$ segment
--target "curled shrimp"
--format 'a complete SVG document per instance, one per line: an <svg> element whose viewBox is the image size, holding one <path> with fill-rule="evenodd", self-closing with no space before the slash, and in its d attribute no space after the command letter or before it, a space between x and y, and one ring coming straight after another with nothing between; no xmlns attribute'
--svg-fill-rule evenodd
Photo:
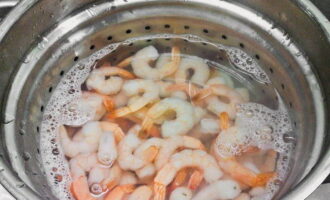
<svg viewBox="0 0 330 200"><path fill-rule="evenodd" d="M170 200L191 200L193 195L191 190L189 188L183 187L179 187L177 188L172 192L170 196Z"/></svg>
<svg viewBox="0 0 330 200"><path fill-rule="evenodd" d="M177 82L185 82L189 79L189 75L191 76L190 81L196 84L200 85L204 85L208 79L210 75L210 72L209 67L204 61L204 60L198 57L194 56L190 56L182 59L178 70L175 75L175 78ZM188 73L192 70L192 75Z"/></svg>
<svg viewBox="0 0 330 200"><path fill-rule="evenodd" d="M169 161L171 157L179 148L192 149L198 149L202 150L204 149L204 145L197 139L189 136L172 136L172 137L165 139L164 140L157 156L155 162L155 164L158 170L162 168Z"/></svg>
<svg viewBox="0 0 330 200"><path fill-rule="evenodd" d="M164 200L166 195L166 186L170 184L173 180L178 171L183 168L190 167L195 167L199 169L203 172L204 178L208 183L212 183L216 181L221 178L223 174L217 164L215 159L211 156L205 152L200 150L184 150L180 152L173 155L170 160L157 174L154 180L154 193L155 195L154 200Z"/></svg>
<svg viewBox="0 0 330 200"><path fill-rule="evenodd" d="M216 182L215 182L207 186L197 193L192 199L193 200L205 200L205 199L209 200L226 199L233 199L237 197L241 192L241 191L240 187L238 183L232 180L221 180Z"/></svg>
<svg viewBox="0 0 330 200"><path fill-rule="evenodd" d="M131 193L135 190L135 186L133 185L121 185L119 186L118 186L108 193L106 197L105 196L104 200L122 200L125 196L126 195Z"/></svg>
<svg viewBox="0 0 330 200"><path fill-rule="evenodd" d="M159 99L159 88L157 84L154 84L154 82L150 80L137 79L135 80L131 80L126 82L123 87L123 91L129 96L133 96L137 95L137 98L135 98L133 102L129 102L129 105L125 107L120 108L110 113L109 117L112 118L121 117L137 111L145 106L150 103ZM138 96L139 95L141 94L142 92L142 96Z"/></svg>
<svg viewBox="0 0 330 200"><path fill-rule="evenodd" d="M133 172L132 172L127 171L123 173L120 180L119 185L125 185L129 184L134 185L138 183L138 179L137 178Z"/></svg>
<svg viewBox="0 0 330 200"><path fill-rule="evenodd" d="M131 73L127 71L120 68L114 67L102 67L92 71L86 82L87 88L90 90L94 90L101 94L108 95L116 94L120 91L122 86L124 82L123 78L128 79L133 79L135 76ZM116 77L119 76L121 77Z"/></svg>
<svg viewBox="0 0 330 200"><path fill-rule="evenodd" d="M71 175L73 179L74 181L82 176L85 176L87 172L90 172L92 168L98 164L98 159L96 154L94 153L90 154L80 154L69 161Z"/></svg>
<svg viewBox="0 0 330 200"><path fill-rule="evenodd" d="M101 163L108 166L112 166L112 165L117 158L118 154L114 136L113 132L107 131L103 133L100 139L98 151L98 158Z"/></svg>
<svg viewBox="0 0 330 200"><path fill-rule="evenodd" d="M189 96L187 97L193 98L197 95L202 91L202 89L198 87L191 83L187 83L183 82L184 83L180 83L172 84L167 87L167 91L171 92L180 91L181 91L187 94Z"/></svg>
<svg viewBox="0 0 330 200"><path fill-rule="evenodd" d="M131 195L129 196L128 200L150 200L152 195L152 191L153 192L151 188L147 186L143 185L144 186L141 186L135 189Z"/></svg>
<svg viewBox="0 0 330 200"><path fill-rule="evenodd" d="M121 168L125 170L132 170L134 171L144 166L144 160L134 155L133 153L136 148L138 148L142 141L137 135L141 128L142 127L138 125L134 125L136 126L132 127L122 141L119 143L118 148L119 155L118 160L118 162Z"/></svg>
<svg viewBox="0 0 330 200"><path fill-rule="evenodd" d="M172 50L172 54L171 61L167 63L164 62L162 57L161 63L156 64L156 68L152 68L149 63L156 60L159 56L159 54L156 48L152 46L148 46L137 52L133 58L132 57L132 62L131 64L134 72L138 77L146 79L159 80L174 73L177 69L180 63L181 58L180 57L180 51L177 47L173 47Z"/></svg>
<svg viewBox="0 0 330 200"><path fill-rule="evenodd" d="M74 157L80 153L92 153L97 151L100 138L103 132L100 126L100 122L87 122L82 128L80 132L81 134L82 140L78 141L74 141L68 136L68 132L64 126L60 126L59 129L59 136L61 143L62 148L65 155L71 158Z"/></svg>
<svg viewBox="0 0 330 200"><path fill-rule="evenodd" d="M73 181L70 188L72 193L76 200L96 200L96 198L92 196L92 195L89 191L89 186L87 181L87 177L85 176L81 176L79 177Z"/></svg>
<svg viewBox="0 0 330 200"><path fill-rule="evenodd" d="M186 101L180 99L174 98L165 98L153 106L148 110L147 115L144 120L142 124L142 131L149 130L157 119L166 113L166 112L173 111L176 113L176 119L172 120L165 120L161 126L161 132L163 137L168 137L178 135L183 135L187 133L193 126L195 121L194 116L195 115L193 106Z"/></svg>
<svg viewBox="0 0 330 200"><path fill-rule="evenodd" d="M212 85L206 89L205 89L198 95L197 99L206 99L208 105L207 108L209 110L215 114L218 115L223 112L225 112L229 114L230 118L235 118L236 114L236 106L241 103L245 102L242 96L237 92L233 89L225 85L217 84L213 85ZM219 100L218 96L219 97L225 98L227 102Z"/></svg>

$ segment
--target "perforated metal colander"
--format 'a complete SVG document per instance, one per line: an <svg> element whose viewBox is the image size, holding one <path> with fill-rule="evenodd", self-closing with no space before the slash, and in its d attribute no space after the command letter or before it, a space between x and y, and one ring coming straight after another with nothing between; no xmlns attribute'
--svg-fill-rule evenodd
<svg viewBox="0 0 330 200"><path fill-rule="evenodd" d="M63 75L77 62L110 43L122 41L129 38L163 33L182 34L192 34L213 42L240 48L256 59L260 65L267 73L292 113L293 122L297 138L292 167L288 179L276 197L278 199L302 199L309 195L322 181L330 171L329 144L327 140L329 130L326 124L330 93L330 53L329 32L321 14L307 1L295 1L279 0L275 1L253 0L224 1L212 0L207 1L199 0L153 0L147 1L135 0L102 1L84 0L23 0L7 17L0 27L0 71L1 121L1 142L0 181L17 199L55 199L46 181L40 160L39 139L40 124L45 107L54 89ZM191 43L181 42L177 44L184 53L205 57L216 62L223 62L224 53L203 44L193 49ZM147 40L131 47L129 51L112 54L109 58L111 62L116 62L131 54L141 47L156 42ZM173 41L165 40L157 43L159 49L165 49L171 46ZM266 93L270 90L266 84L257 89L262 92ZM261 101L277 102L275 98L264 99Z"/></svg>

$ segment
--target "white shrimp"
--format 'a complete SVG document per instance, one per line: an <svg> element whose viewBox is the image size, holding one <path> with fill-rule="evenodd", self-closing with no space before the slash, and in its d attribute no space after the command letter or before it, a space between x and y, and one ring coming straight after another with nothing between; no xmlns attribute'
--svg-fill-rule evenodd
<svg viewBox="0 0 330 200"><path fill-rule="evenodd" d="M134 190L134 192L129 196L128 200L150 200L152 195L152 189L150 187L146 186L141 186Z"/></svg>
<svg viewBox="0 0 330 200"><path fill-rule="evenodd" d="M172 120L166 120L161 126L162 137L169 137L177 135L183 135L187 133L193 126L195 121L194 116L195 115L193 106L186 101L180 99L174 98L165 98L151 107L147 113L147 115L142 124L142 130L149 130L155 121L160 117L170 111L174 111L176 114L176 119Z"/></svg>
<svg viewBox="0 0 330 200"><path fill-rule="evenodd" d="M207 186L197 193L192 200L205 200L205 199L209 200L228 199L233 199L237 197L241 192L241 191L240 187L238 183L232 180L222 180L215 182Z"/></svg>
<svg viewBox="0 0 330 200"><path fill-rule="evenodd" d="M204 109L198 106L195 106L194 109L195 113L194 117L195 115L194 119L195 117L195 124L197 124L207 113L208 112Z"/></svg>
<svg viewBox="0 0 330 200"><path fill-rule="evenodd" d="M116 108L120 108L121 107L126 106L129 100L129 98L127 94L123 91L122 91L117 94L113 96L112 97L113 102Z"/></svg>
<svg viewBox="0 0 330 200"><path fill-rule="evenodd" d="M191 190L189 188L183 187L179 187L177 188L172 192L170 196L170 200L191 200L193 195Z"/></svg>
<svg viewBox="0 0 330 200"><path fill-rule="evenodd" d="M87 154L81 154L73 158L69 161L71 175L73 179L74 180L75 180L82 176L85 176L86 172L89 172L93 167L97 165L98 161L97 155L94 153L89 153Z"/></svg>
<svg viewBox="0 0 330 200"><path fill-rule="evenodd" d="M119 185L134 185L138 183L138 179L136 177L134 173L127 171L123 173L120 180Z"/></svg>
<svg viewBox="0 0 330 200"><path fill-rule="evenodd" d="M192 77L191 75L190 81L196 84L200 85L204 85L208 79L210 75L210 71L208 66L203 59L200 58L195 56L191 56L182 59L178 70L175 75L175 78L177 82L186 82L188 78L189 74L189 71L192 70L193 72Z"/></svg>
<svg viewBox="0 0 330 200"><path fill-rule="evenodd" d="M154 177L154 175L155 175L157 171L154 165L155 164L150 163L148 164L142 168L137 170L136 173L140 180L143 181L147 181Z"/></svg>
<svg viewBox="0 0 330 200"><path fill-rule="evenodd" d="M245 88L235 88L236 92L237 92L241 95L245 102L249 102L250 101L250 97L249 90Z"/></svg>
<svg viewBox="0 0 330 200"><path fill-rule="evenodd" d="M142 140L138 138L137 134L140 130L142 126L136 125L130 129L127 134L121 142L119 143L118 148L119 155L118 160L118 162L121 168L125 170L136 170L144 166L144 160L138 157L133 154L134 150L142 143Z"/></svg>
<svg viewBox="0 0 330 200"><path fill-rule="evenodd" d="M231 77L223 73L220 73L218 76L211 78L207 81L206 85L208 86L216 84L221 84L226 85L231 88L234 88L234 83L231 78Z"/></svg>
<svg viewBox="0 0 330 200"><path fill-rule="evenodd" d="M156 48L152 46L148 46L138 51L132 59L132 67L134 72L138 77L146 79L158 80L162 79L162 78L172 74L176 71L179 65L180 61L179 49L175 47L173 47L172 52L172 58L171 56L172 61L168 63L165 63L162 58L161 62L158 65L157 63L155 68L152 68L149 63L156 60L159 56L159 54Z"/></svg>
<svg viewBox="0 0 330 200"><path fill-rule="evenodd" d="M154 160L157 155L159 150L162 145L164 140L159 138L151 138L145 141L135 150L134 155L142 159L143 160L147 163L151 162Z"/></svg>
<svg viewBox="0 0 330 200"><path fill-rule="evenodd" d="M156 84L158 84L160 93L159 94L161 98L169 97L170 96L172 92L168 90L168 87L173 84L172 82L164 81L157 81Z"/></svg>
<svg viewBox="0 0 330 200"><path fill-rule="evenodd" d="M213 118L204 118L200 120L200 124L201 128L200 131L204 134L218 134L220 130L219 122L220 121Z"/></svg>
<svg viewBox="0 0 330 200"><path fill-rule="evenodd" d="M101 163L107 166L111 167L117 158L118 154L117 151L117 145L116 145L114 133L109 131L105 131L102 135L100 139L98 151L98 158Z"/></svg>
<svg viewBox="0 0 330 200"><path fill-rule="evenodd" d="M203 151L199 150L184 150L180 152L173 155L170 160L157 174L154 180L154 193L155 195L154 200L164 200L166 195L166 187L172 182L176 175L178 171L184 168L189 167L195 167L202 171L204 179L209 183L213 183L222 177L223 173L218 166L215 159L210 155Z"/></svg>
<svg viewBox="0 0 330 200"><path fill-rule="evenodd" d="M103 132L100 126L100 122L87 122L82 128L80 132L83 136L83 140L81 141L74 141L69 137L66 128L63 126L59 126L59 130L61 145L63 149L65 155L71 158L74 157L80 153L92 153L97 151L99 143L100 138Z"/></svg>
<svg viewBox="0 0 330 200"><path fill-rule="evenodd" d="M121 89L124 82L123 78L130 79L134 78L134 75L127 71L120 68L114 67L100 67L102 68L95 69L92 71L86 82L87 88L90 90L96 90L98 93L106 95L110 95L118 93ZM118 74L121 77L117 77Z"/></svg>
<svg viewBox="0 0 330 200"><path fill-rule="evenodd" d="M255 187L253 188L249 191L249 194L254 197L261 196L265 194L266 194L267 191L266 190L264 187Z"/></svg>
<svg viewBox="0 0 330 200"><path fill-rule="evenodd" d="M134 80L130 80L125 83L123 87L123 91L130 97L134 96L138 96L139 97L134 98L134 101L130 101L128 105L128 106L120 108L112 112L110 116L114 118L119 117L121 117L131 113L137 111L142 108L148 104L153 102L159 99L159 86L152 81L150 80L136 79Z"/></svg>
<svg viewBox="0 0 330 200"><path fill-rule="evenodd" d="M172 155L176 152L176 150L183 147L183 148L190 149L204 149L204 147L202 143L197 139L189 136L174 136L169 138L163 140L163 142L161 148L156 158L155 163L156 167L158 170L162 168L170 159Z"/></svg>
<svg viewBox="0 0 330 200"><path fill-rule="evenodd" d="M239 196L234 199L235 200L250 200L251 199L249 194L245 193L241 193Z"/></svg>

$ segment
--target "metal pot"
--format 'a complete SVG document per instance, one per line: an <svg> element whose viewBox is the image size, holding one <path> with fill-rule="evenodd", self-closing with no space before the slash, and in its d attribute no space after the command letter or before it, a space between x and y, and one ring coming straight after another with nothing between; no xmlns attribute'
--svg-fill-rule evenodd
<svg viewBox="0 0 330 200"><path fill-rule="evenodd" d="M289 175L275 199L305 199L326 177L330 171L329 128L326 122L330 109L329 105L330 91L330 24L320 12L307 0L292 1L282 0L273 1L255 0L241 0L233 1L211 0L207 1L199 0L127 0L105 1L83 0L76 1L68 0L23 0L12 11L0 25L0 83L1 111L0 182L16 199L56 199L48 186L40 160L39 139L39 130L44 108L61 77L76 61L87 56L110 43L133 37L161 33L192 34L230 46L237 46L256 58L267 73L289 107L293 117L297 141ZM189 48L188 44L181 44L182 48L186 47L186 52L204 56L202 49L194 50ZM215 51L211 59L221 59ZM267 92L266 85L263 91Z"/></svg>

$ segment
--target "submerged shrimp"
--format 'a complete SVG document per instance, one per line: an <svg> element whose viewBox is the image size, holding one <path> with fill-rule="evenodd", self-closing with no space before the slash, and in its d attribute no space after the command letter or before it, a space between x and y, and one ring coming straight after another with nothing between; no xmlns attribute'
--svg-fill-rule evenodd
<svg viewBox="0 0 330 200"><path fill-rule="evenodd" d="M126 82L123 87L123 91L129 96L136 96L136 97L133 102L129 102L129 105L125 107L120 108L110 113L109 117L112 118L121 117L137 111L142 108L148 104L153 102L159 99L159 88L157 84L150 80L137 79L135 80L131 80ZM141 95L142 93L142 96L138 96Z"/></svg>
<svg viewBox="0 0 330 200"><path fill-rule="evenodd" d="M74 180L75 180L82 176L85 176L87 172L90 172L92 168L98 164L98 159L96 154L94 153L90 154L81 154L73 158L69 161L71 175L73 179Z"/></svg>
<svg viewBox="0 0 330 200"><path fill-rule="evenodd" d="M232 180L221 180L216 182L215 182L207 186L198 192L192 199L193 200L209 200L228 199L233 199L237 197L241 192L241 191L240 187L238 183Z"/></svg>
<svg viewBox="0 0 330 200"><path fill-rule="evenodd" d="M198 57L194 56L190 56L190 57L183 58L180 65L178 70L175 75L175 78L177 82L186 82L189 78L189 76L191 76L190 81L196 84L200 85L204 85L208 79L210 75L210 71L208 66L204 61L204 60ZM192 70L192 75L188 73Z"/></svg>
<svg viewBox="0 0 330 200"><path fill-rule="evenodd" d="M138 157L133 154L134 150L142 143L142 140L138 138L137 134L141 128L141 126L137 125L133 126L121 142L119 143L118 148L119 155L118 160L118 162L121 168L125 170L132 170L134 171L144 166L144 160Z"/></svg>
<svg viewBox="0 0 330 200"><path fill-rule="evenodd" d="M119 186L118 186L108 193L106 197L105 196L104 200L121 200L123 199L125 195L132 193L135 189L135 186L133 185L121 185Z"/></svg>
<svg viewBox="0 0 330 200"><path fill-rule="evenodd" d="M177 47L173 47L172 50L172 54L171 61L168 63L164 63L163 58L162 59L160 63L156 64L156 68L152 68L149 63L156 60L159 56L158 52L156 48L152 46L148 46L137 52L133 58L132 59L132 63L131 63L134 73L139 77L146 79L159 80L174 73L177 69L180 63L180 51Z"/></svg>
<svg viewBox="0 0 330 200"><path fill-rule="evenodd" d="M132 194L129 196L128 200L150 200L152 195L152 191L153 192L151 188L147 186L143 185L145 186L141 186L134 190Z"/></svg>
<svg viewBox="0 0 330 200"><path fill-rule="evenodd" d="M189 188L183 187L179 187L177 188L172 192L170 196L170 200L191 200L193 195L191 190Z"/></svg>
<svg viewBox="0 0 330 200"><path fill-rule="evenodd" d="M74 157L80 153L92 153L97 151L99 143L100 138L103 132L100 126L100 122L87 122L82 128L80 132L82 138L83 139L79 141L75 141L71 139L68 135L66 128L64 126L60 126L59 129L59 136L61 143L62 148L65 155L71 158Z"/></svg>
<svg viewBox="0 0 330 200"><path fill-rule="evenodd" d="M85 176L80 176L72 182L71 187L71 191L76 200L96 200L96 198L92 196L90 192L89 191L89 186L87 181L87 177Z"/></svg>
<svg viewBox="0 0 330 200"><path fill-rule="evenodd" d="M127 79L131 79L135 77L133 74L127 71L120 68L114 67L102 67L92 71L86 82L86 84L89 90L94 90L101 94L108 95L116 94L120 91L122 86L124 82L123 78ZM119 76L121 77L116 77Z"/></svg>
<svg viewBox="0 0 330 200"><path fill-rule="evenodd" d="M155 195L154 200L164 200L166 195L166 186L170 184L179 170L188 167L194 167L200 169L203 173L204 178L208 183L212 183L217 180L221 178L223 174L216 162L216 160L205 152L200 150L184 150L180 152L173 155L170 160L157 174L154 180L154 193Z"/></svg>
<svg viewBox="0 0 330 200"><path fill-rule="evenodd" d="M165 120L161 126L161 132L163 137L169 137L177 135L183 135L187 133L193 126L195 121L194 116L195 115L193 106L186 101L180 99L174 98L165 98L150 108L142 124L142 131L149 130L155 121L160 117L168 112L173 111L176 113L176 119L172 120Z"/></svg>
<svg viewBox="0 0 330 200"><path fill-rule="evenodd" d="M198 139L188 136L173 136L171 137L163 140L163 142L155 161L155 164L158 170L162 168L169 161L171 157L179 148L192 149L198 149L203 150L204 146L202 142L201 143Z"/></svg>

